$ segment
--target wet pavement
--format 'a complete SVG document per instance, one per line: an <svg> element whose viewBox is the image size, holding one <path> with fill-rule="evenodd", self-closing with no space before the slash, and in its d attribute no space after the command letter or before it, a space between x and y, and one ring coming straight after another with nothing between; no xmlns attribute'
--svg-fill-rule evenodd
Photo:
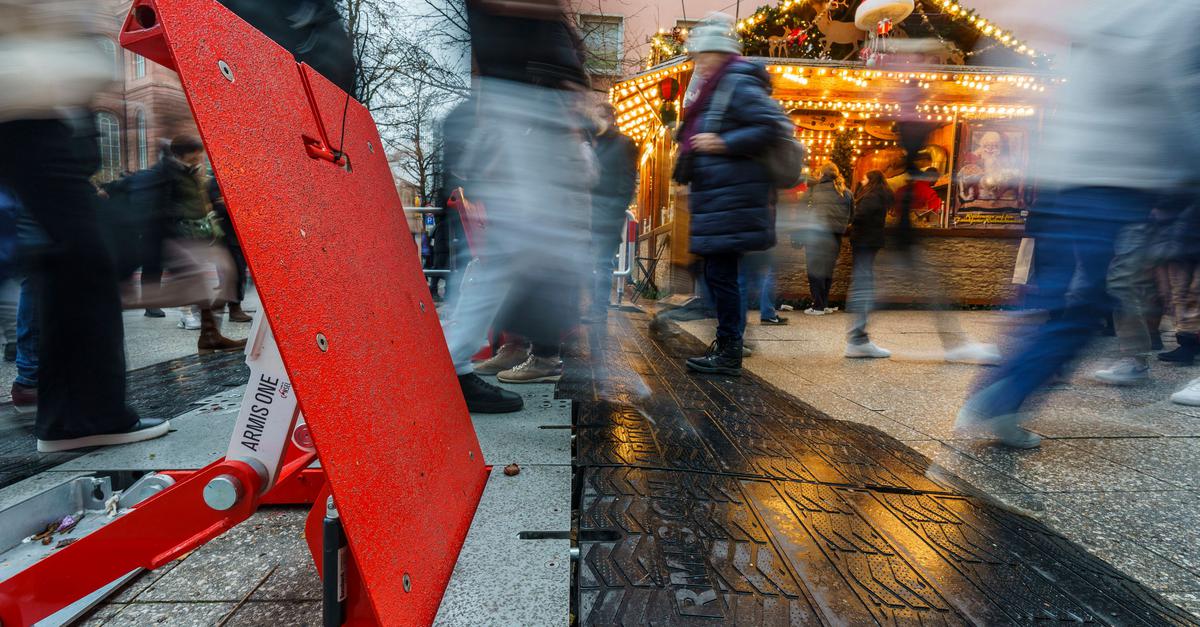
<svg viewBox="0 0 1200 627"><path fill-rule="evenodd" d="M681 362L704 346L692 336L650 337L645 313L613 313L606 328L595 327L567 354L564 380L554 390L526 385L527 413L478 418L476 425L488 464L521 461L528 471L515 478L496 476L486 492L510 501L481 503L480 512L498 512L473 524L440 624L567 624L573 614L580 624L1025 624L1043 622L1139 625L1200 625L1188 558L1200 543L1180 522L1196 515L1195 486L1157 485L1155 460L1186 467L1187 456L1147 455L1138 470L1102 451L1106 437L1073 438L1061 444L1085 451L1080 462L1062 468L988 452L979 442L940 440L928 433L977 369L929 362L847 363L833 352L840 316L786 329L753 328L760 350L747 364L764 375L733 379L685 374ZM81 624L319 625L320 585L303 539L304 507L271 507L184 558L134 579ZM189 410L170 436L148 443L93 451L0 491L0 505L24 489L91 470L203 465L228 437L244 367L239 356L216 361L173 359L130 376L162 411ZM879 340L918 354L937 345L921 313L905 312L879 322ZM572 509L581 559L565 568L566 542L498 545L517 530L558 531ZM980 338L996 330L991 314L968 314L964 323ZM919 373L907 389L894 382L905 371ZM186 406L171 403L206 391L210 394ZM576 427L573 447L564 428L568 414ZM782 375L837 377L838 384ZM928 389L934 379L941 382L923 398L906 390ZM1125 410L1142 415L1151 410L1131 404ZM701 334L707 322L686 325ZM1084 516L1104 506L1103 517ZM899 414L897 398L912 414Z"/></svg>
<svg viewBox="0 0 1200 627"><path fill-rule="evenodd" d="M1072 373L1037 399L1029 428L1045 437L1041 450L1019 451L996 448L983 441L956 438L952 432L953 420L981 367L943 363L931 313L912 311L881 311L872 322L872 340L897 353L891 361L849 360L842 358L846 315L811 317L790 311L791 324L781 327L759 326L753 313L748 333L755 345L755 355L745 362L748 370L824 414L880 429L992 497L1031 516L1198 616L1200 609L1200 410L1171 404L1167 396L1200 373L1200 369L1152 363L1152 382L1137 387L1117 389L1094 382L1089 375L1106 364L1116 350L1114 338L1098 338ZM976 339L1004 343L1012 320L999 312L955 312L961 327ZM682 326L705 342L712 334L712 321L685 322Z"/></svg>
<svg viewBox="0 0 1200 627"><path fill-rule="evenodd" d="M581 494L577 608L581 624L993 624L1020 624L1049 621L1107 624L1197 624L1191 615L1033 519L1010 510L931 463L925 456L870 425L834 420L753 377L695 376L684 371L683 358L703 352L704 344L688 336L650 338L646 316L628 315L613 319L605 331L594 329L587 343L592 359L573 361L558 392L577 401L577 465Z"/></svg>

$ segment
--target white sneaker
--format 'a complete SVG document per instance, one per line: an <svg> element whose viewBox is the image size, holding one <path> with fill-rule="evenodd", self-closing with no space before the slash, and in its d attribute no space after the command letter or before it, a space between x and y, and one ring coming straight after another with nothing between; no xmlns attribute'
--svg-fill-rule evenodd
<svg viewBox="0 0 1200 627"><path fill-rule="evenodd" d="M1188 406L1200 407L1200 378L1196 378L1190 382L1181 390L1173 394L1170 398L1171 401L1177 404Z"/></svg>
<svg viewBox="0 0 1200 627"><path fill-rule="evenodd" d="M981 365L996 365L1000 363L1001 356L996 346L992 344L986 344L975 342L968 342L945 352L945 361L952 363L957 363Z"/></svg>
<svg viewBox="0 0 1200 627"><path fill-rule="evenodd" d="M878 358L876 359L888 358L892 355L891 351L881 348L871 342L867 342L862 344L847 344L845 351L845 358Z"/></svg>
<svg viewBox="0 0 1200 627"><path fill-rule="evenodd" d="M794 307L790 305L786 304L782 304L779 308L780 311L794 311Z"/></svg>
<svg viewBox="0 0 1200 627"><path fill-rule="evenodd" d="M1098 381L1106 384L1118 386L1129 386L1144 382L1149 379L1149 366L1131 358L1126 358L1118 361L1108 368L1096 371L1092 376Z"/></svg>
<svg viewBox="0 0 1200 627"><path fill-rule="evenodd" d="M823 310L825 314L831 314L835 313L839 311L839 307L827 307Z"/></svg>
<svg viewBox="0 0 1200 627"><path fill-rule="evenodd" d="M194 330L199 330L201 326L200 320L198 315L193 308L188 307L186 308L181 308L181 317L177 325L179 329Z"/></svg>
<svg viewBox="0 0 1200 627"><path fill-rule="evenodd" d="M822 316L826 315L827 311L825 310L820 310L809 308L802 312L806 315L815 316Z"/></svg>
<svg viewBox="0 0 1200 627"><path fill-rule="evenodd" d="M1041 437L1018 426L1023 416L1015 414L988 418L977 411L969 403L959 411L954 427L954 436L970 438L982 436L996 439L1002 444L1013 448L1030 449L1040 447Z"/></svg>

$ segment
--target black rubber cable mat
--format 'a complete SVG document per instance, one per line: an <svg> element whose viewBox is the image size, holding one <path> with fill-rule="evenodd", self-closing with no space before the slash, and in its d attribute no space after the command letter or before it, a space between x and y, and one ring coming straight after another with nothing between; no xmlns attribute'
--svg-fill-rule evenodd
<svg viewBox="0 0 1200 627"><path fill-rule="evenodd" d="M995 624L1200 625L1196 619L1034 520L999 506L957 479L931 470L929 460L873 427L830 419L751 375L740 379L687 374L682 360L705 349L689 336L651 337L645 316L613 315L606 327L593 327L569 355L558 395L575 400L577 499L580 557L576 567L573 606L580 625L930 625Z"/></svg>

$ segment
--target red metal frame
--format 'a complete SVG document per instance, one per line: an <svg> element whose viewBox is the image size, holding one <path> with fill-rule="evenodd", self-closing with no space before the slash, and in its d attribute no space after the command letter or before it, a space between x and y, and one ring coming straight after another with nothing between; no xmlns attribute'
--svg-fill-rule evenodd
<svg viewBox="0 0 1200 627"><path fill-rule="evenodd" d="M350 551L347 577L346 624L429 624L434 618L486 482L487 472L457 381L376 128L367 109L213 0L135 0L121 33L121 45L178 72L256 281L265 312L321 462L321 471L308 470L313 455L290 449L275 487L259 498L260 476L247 464L222 460L190 475L174 474L180 481L96 531L0 584L0 621L6 626L31 624L136 568L156 568L196 548L251 515L260 503L315 500L306 532L320 569L320 526L326 495L334 495ZM233 509L215 512L203 502L203 487L222 473L238 478L246 492Z"/></svg>

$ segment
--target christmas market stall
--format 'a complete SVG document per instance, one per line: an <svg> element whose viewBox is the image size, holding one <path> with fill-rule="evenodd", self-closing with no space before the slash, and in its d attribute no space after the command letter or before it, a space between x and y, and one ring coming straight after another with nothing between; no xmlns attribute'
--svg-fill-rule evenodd
<svg viewBox="0 0 1200 627"><path fill-rule="evenodd" d="M920 230L928 259L960 304L1000 304L1014 296L1013 272L1027 214L1037 195L1030 166L1048 101L1059 80L1049 71L1050 59L1002 28L953 0L787 0L758 10L738 23L746 55L765 64L773 80L773 94L794 121L798 138L810 148L810 169L831 160L856 187L870 170L882 170L895 190L913 184L917 205L912 218ZM673 137L693 68L686 54L686 30L661 31L652 41L654 53L650 68L615 85L610 92L621 130L639 143L640 182L635 211L641 224L639 256L660 259L652 285L660 294L691 292L687 245L687 190L670 180L676 149ZM898 145L896 122L901 118L926 120L934 129L916 159L936 182L910 182L904 172L905 155ZM807 298L803 253L782 240L776 251L780 297L799 300ZM920 302L927 292L899 270L890 271L885 249L880 264L881 297L893 302ZM888 58L905 38L937 43L929 54L901 65ZM840 300L849 281L849 253L846 249L835 275L834 298ZM803 188L781 194L781 205L796 201ZM916 89L922 97L899 102L898 94Z"/></svg>

